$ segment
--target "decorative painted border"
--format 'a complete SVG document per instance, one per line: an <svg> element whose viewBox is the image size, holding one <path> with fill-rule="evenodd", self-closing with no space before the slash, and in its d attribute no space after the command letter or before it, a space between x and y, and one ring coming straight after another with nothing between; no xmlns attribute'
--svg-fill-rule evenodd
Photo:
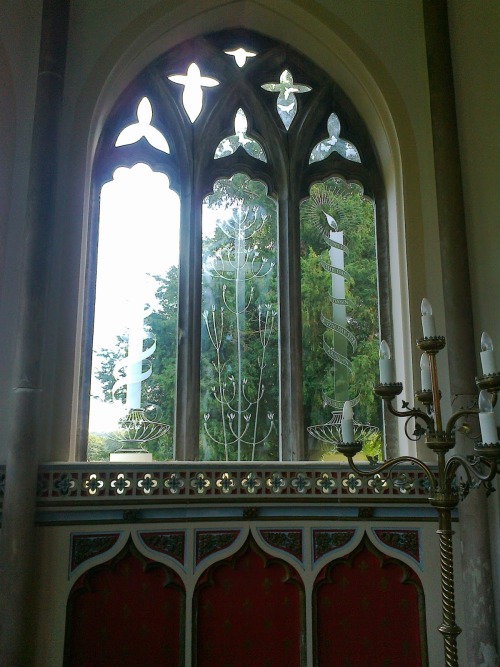
<svg viewBox="0 0 500 667"><path fill-rule="evenodd" d="M288 529L282 528L271 529L258 529L258 533L265 543L270 547L284 552L294 557L299 563L304 564L303 543L303 530L299 528Z"/></svg>
<svg viewBox="0 0 500 667"><path fill-rule="evenodd" d="M422 565L421 552L420 530L411 528L372 528L371 530L379 542L393 550L399 551L408 556L420 566Z"/></svg>
<svg viewBox="0 0 500 667"><path fill-rule="evenodd" d="M196 566L213 554L228 549L238 538L242 531L237 529L233 530L195 530L195 562Z"/></svg>
<svg viewBox="0 0 500 667"><path fill-rule="evenodd" d="M169 530L167 531L139 531L138 535L144 546L151 550L170 557L175 560L185 568L186 564L186 530Z"/></svg>
<svg viewBox="0 0 500 667"><path fill-rule="evenodd" d="M312 529L313 564L325 556L343 547L350 542L356 533L356 529L329 529L320 528L316 529Z"/></svg>
<svg viewBox="0 0 500 667"><path fill-rule="evenodd" d="M87 533L72 533L70 537L70 551L69 574L71 575L80 565L89 560L109 551L117 542L122 532Z"/></svg>
<svg viewBox="0 0 500 667"><path fill-rule="evenodd" d="M286 499L294 502L335 499L341 502L351 502L358 499L386 502L411 499L423 502L427 500L429 488L425 475L419 470L408 467L367 478L361 477L344 466L313 463L293 464L206 464L194 463L150 464L147 468L139 465L95 464L49 464L40 466L38 481L38 506L68 503L93 503L102 501L157 500L162 498L177 502L238 500L255 501Z"/></svg>

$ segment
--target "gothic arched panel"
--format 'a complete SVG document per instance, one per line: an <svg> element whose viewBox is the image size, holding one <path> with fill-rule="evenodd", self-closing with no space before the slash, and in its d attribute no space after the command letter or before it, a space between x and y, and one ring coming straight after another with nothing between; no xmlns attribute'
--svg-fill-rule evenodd
<svg viewBox="0 0 500 667"><path fill-rule="evenodd" d="M107 665L118 664L133 667L140 664L160 665L167 664L172 666L183 664L184 632L183 622L185 601L183 585L173 570L140 555L130 541L126 548L112 560L89 571L80 577L73 587L69 597L67 608L65 667L84 667L98 664Z"/></svg>
<svg viewBox="0 0 500 667"><path fill-rule="evenodd" d="M404 665L408 667L421 667L427 664L424 618L424 599L422 585L416 574L400 561L386 556L375 549L365 535L360 545L348 556L331 562L321 570L317 578L313 595L313 611L315 618L315 664L319 667L334 665L351 667Z"/></svg>
<svg viewBox="0 0 500 667"><path fill-rule="evenodd" d="M198 585L194 599L194 612L196 616L195 643L196 663L197 667L249 665L276 667L298 667L304 663L303 648L303 588L296 571L284 562L265 555L251 540L237 554L209 568Z"/></svg>

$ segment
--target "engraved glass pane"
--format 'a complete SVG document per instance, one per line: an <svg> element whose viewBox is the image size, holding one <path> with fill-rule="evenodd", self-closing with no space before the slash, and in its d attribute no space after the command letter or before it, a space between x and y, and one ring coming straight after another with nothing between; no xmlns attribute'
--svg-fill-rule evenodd
<svg viewBox="0 0 500 667"><path fill-rule="evenodd" d="M351 143L341 138L340 135L341 128L339 120L336 114L332 113L329 117L327 126L328 132L328 139L323 140L316 145L313 149L310 156L309 163L317 162L325 159L335 152L352 161L361 162L359 154L355 146Z"/></svg>
<svg viewBox="0 0 500 667"><path fill-rule="evenodd" d="M266 154L260 143L247 135L247 131L248 127L247 118L243 110L239 108L235 116L235 120L234 124L235 134L225 138L219 144L215 152L214 158L217 159L231 155L240 147L241 147L251 156L262 161L267 162Z"/></svg>
<svg viewBox="0 0 500 667"><path fill-rule="evenodd" d="M262 85L263 89L270 92L278 93L276 105L278 114L286 129L288 130L297 112L297 101L296 94L305 93L310 91L311 87L307 85L295 83L292 75L288 70L284 70L280 77L280 81L267 83Z"/></svg>
<svg viewBox="0 0 500 667"><path fill-rule="evenodd" d="M367 439L365 453L372 454L378 451L380 444L380 432L372 427L382 428L380 402L375 400L372 390L378 371L378 310L374 213L373 204L363 197L361 187L334 178L311 187L310 196L301 206L301 260L304 416L310 458L330 457L335 442L339 437L340 418L344 402L349 399L355 407L355 435L359 435L362 428Z"/></svg>
<svg viewBox="0 0 500 667"><path fill-rule="evenodd" d="M275 420L278 413L278 346L276 245L277 227L276 201L267 196L267 187L241 173L230 178L216 181L213 193L205 199L203 211L203 250L202 295L200 458L222 460L265 460L278 458L278 434Z"/></svg>
<svg viewBox="0 0 500 667"><path fill-rule="evenodd" d="M146 446L159 459L171 457L171 438L159 425L172 424L175 380L177 311L177 277L179 257L179 198L170 188L167 176L153 171L146 164L138 164L129 169L122 167L115 170L113 179L101 188L97 269L89 432L89 459L105 459L110 451L118 449L128 437L138 438L130 446L137 447ZM134 434L124 429L122 421L135 410L136 417L142 409L147 420L158 425L154 428L143 421L135 424ZM163 434L148 441L149 436Z"/></svg>

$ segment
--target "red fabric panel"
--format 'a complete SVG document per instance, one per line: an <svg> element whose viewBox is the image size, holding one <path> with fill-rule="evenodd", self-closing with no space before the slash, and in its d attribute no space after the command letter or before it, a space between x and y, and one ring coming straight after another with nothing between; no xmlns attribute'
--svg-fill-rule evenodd
<svg viewBox="0 0 500 667"><path fill-rule="evenodd" d="M419 615L419 580L413 572L383 556L376 556L365 546L347 562L343 560L335 561L324 568L318 577L315 590L316 636L317 667L401 667L421 667L422 661ZM407 576L410 583L402 583Z"/></svg>
<svg viewBox="0 0 500 667"><path fill-rule="evenodd" d="M82 576L74 586L68 603L66 655L65 664L71 667L90 667L119 665L123 667L136 667L140 665L161 665L180 666L184 639L181 635L181 620L184 614L184 594L179 588L175 574L166 567L141 558L129 553L116 563L112 562L104 567L98 567ZM171 578L176 583L167 585Z"/></svg>
<svg viewBox="0 0 500 667"><path fill-rule="evenodd" d="M299 581L295 571L282 563L268 560L266 565L262 556L248 547L245 551L211 568L203 584L198 588L196 597L197 611L197 667L258 667L298 667L301 663L301 618L302 596L300 585L290 580L290 574Z"/></svg>

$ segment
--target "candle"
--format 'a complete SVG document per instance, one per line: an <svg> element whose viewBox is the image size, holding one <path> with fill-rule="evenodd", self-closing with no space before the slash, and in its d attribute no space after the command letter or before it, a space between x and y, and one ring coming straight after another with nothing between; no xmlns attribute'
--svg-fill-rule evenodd
<svg viewBox="0 0 500 667"><path fill-rule="evenodd" d="M481 439L483 444L496 444L498 441L498 435L492 403L489 393L485 390L482 390L479 395L479 417L481 433Z"/></svg>
<svg viewBox="0 0 500 667"><path fill-rule="evenodd" d="M423 332L424 338L427 338L436 336L435 323L431 304L425 297L421 304L421 316Z"/></svg>
<svg viewBox="0 0 500 667"><path fill-rule="evenodd" d="M480 355L483 375L495 374L497 372L494 353L494 349L493 344L491 338L488 333L484 331L481 337L481 351Z"/></svg>
<svg viewBox="0 0 500 667"><path fill-rule="evenodd" d="M432 388L430 369L429 361L426 353L422 353L420 361L421 377L421 391L430 391Z"/></svg>
<svg viewBox="0 0 500 667"><path fill-rule="evenodd" d="M391 352L389 347L386 341L382 340L380 344L379 353L379 364L380 384L390 384L394 382L393 375L393 365L391 357Z"/></svg>
<svg viewBox="0 0 500 667"><path fill-rule="evenodd" d="M354 442L353 412L351 401L347 401L344 403L341 423L342 437L342 441L346 443Z"/></svg>

